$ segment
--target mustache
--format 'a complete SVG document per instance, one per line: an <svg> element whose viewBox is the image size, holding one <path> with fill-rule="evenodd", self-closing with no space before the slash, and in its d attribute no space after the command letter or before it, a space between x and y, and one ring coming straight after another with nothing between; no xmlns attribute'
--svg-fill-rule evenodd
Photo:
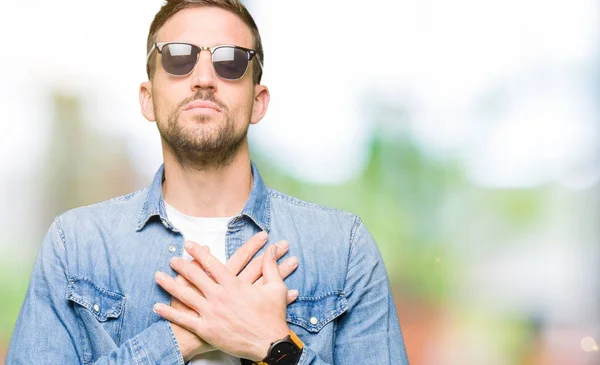
<svg viewBox="0 0 600 365"><path fill-rule="evenodd" d="M215 97L214 93L206 90L198 90L194 95L181 101L178 105L176 110L181 110L183 107L192 102L198 100L211 102L217 105L224 112L229 111L226 105Z"/></svg>

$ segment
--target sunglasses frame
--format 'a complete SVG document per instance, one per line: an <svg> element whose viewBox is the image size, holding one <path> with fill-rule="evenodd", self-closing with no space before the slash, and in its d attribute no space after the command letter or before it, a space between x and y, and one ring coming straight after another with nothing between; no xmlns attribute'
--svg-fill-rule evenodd
<svg viewBox="0 0 600 365"><path fill-rule="evenodd" d="M244 72L239 78L234 79L224 78L215 71L216 75L225 80L235 81L243 78L247 72L250 64L250 61L254 59L257 54L255 50L250 49L239 46L226 44L222 45L218 45L210 47L206 46L198 46L190 43L182 42L157 42L152 47L148 53L147 58L147 63L149 62L152 52L156 49L157 53L161 54L161 66L162 64L162 51L165 46L171 44L179 44L191 46L193 50L197 48L196 61L191 71L184 75L177 75L169 73L165 68L165 71L170 75L176 77L183 77L187 76L193 72L198 62L198 58L201 51L206 50L211 52L211 61L214 69L214 62L212 59L214 57L214 53L217 49L226 47L239 49L245 51L248 57L248 63ZM263 66L258 56L256 58L262 70Z"/></svg>

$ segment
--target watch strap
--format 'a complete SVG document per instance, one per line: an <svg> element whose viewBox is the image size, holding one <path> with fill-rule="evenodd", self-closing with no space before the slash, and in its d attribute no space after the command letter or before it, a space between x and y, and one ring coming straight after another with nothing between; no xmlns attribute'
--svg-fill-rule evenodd
<svg viewBox="0 0 600 365"><path fill-rule="evenodd" d="M297 335L291 330L290 329L290 334L289 336L291 341L301 350L303 349L304 345L303 343Z"/></svg>
<svg viewBox="0 0 600 365"><path fill-rule="evenodd" d="M288 336L284 339L288 339L297 346L299 350L303 351L304 344L298 336L291 330L290 330ZM253 365L269 365L267 362L263 361L252 362ZM273 344L274 343L270 344L273 345Z"/></svg>

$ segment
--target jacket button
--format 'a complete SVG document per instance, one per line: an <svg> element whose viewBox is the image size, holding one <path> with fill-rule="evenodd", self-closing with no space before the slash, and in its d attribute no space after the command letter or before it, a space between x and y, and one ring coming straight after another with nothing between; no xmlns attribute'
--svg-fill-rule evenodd
<svg viewBox="0 0 600 365"><path fill-rule="evenodd" d="M318 319L316 317L312 317L311 319L310 317L310 323L314 325L316 325L318 323Z"/></svg>
<svg viewBox="0 0 600 365"><path fill-rule="evenodd" d="M94 304L93 309L95 312L99 312L99 308L100 309L98 304Z"/></svg>
<svg viewBox="0 0 600 365"><path fill-rule="evenodd" d="M169 252L173 253L174 252L176 251L176 247L173 245L172 245L168 247Z"/></svg>

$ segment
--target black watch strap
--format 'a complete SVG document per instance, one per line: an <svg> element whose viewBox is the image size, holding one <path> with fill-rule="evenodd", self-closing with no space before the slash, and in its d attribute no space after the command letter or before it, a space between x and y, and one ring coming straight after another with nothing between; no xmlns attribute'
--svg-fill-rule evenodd
<svg viewBox="0 0 600 365"><path fill-rule="evenodd" d="M281 350L282 342L284 348L287 347L288 352L290 357L287 358L284 363L287 364L293 365L297 364L303 351L304 345L300 339L294 332L290 330L290 334L285 338L281 340L273 342L270 347L267 354L266 358L261 361L256 362L246 359L241 359L241 365L276 365L270 363L268 359L272 357L273 351ZM287 352L285 349L283 349L284 353Z"/></svg>

